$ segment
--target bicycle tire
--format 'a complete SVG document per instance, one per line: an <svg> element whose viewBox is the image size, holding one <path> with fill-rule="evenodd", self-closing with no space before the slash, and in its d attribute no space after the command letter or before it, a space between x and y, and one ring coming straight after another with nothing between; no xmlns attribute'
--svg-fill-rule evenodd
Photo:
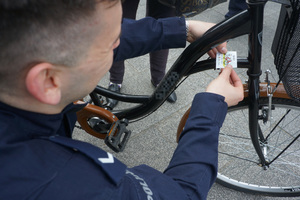
<svg viewBox="0 0 300 200"><path fill-rule="evenodd" d="M300 141L296 140L280 157L273 162L264 170L259 164L259 159L256 153L250 138L248 112L248 96L241 102L235 106L228 108L228 113L220 131L219 144L219 168L216 182L229 188L244 192L253 193L259 193L265 195L287 197L300 196L300 164L299 166ZM265 125L259 119L259 124L265 137L268 135L268 131L271 131L284 114L286 109L292 109L288 114L280 123L268 138L268 144L264 145L268 153L269 162L277 156L280 151L298 135L300 134L300 104L291 99L279 98L273 98L272 104L276 108L272 111L274 120L270 123ZM268 104L268 97L261 97L259 102L261 106Z"/></svg>

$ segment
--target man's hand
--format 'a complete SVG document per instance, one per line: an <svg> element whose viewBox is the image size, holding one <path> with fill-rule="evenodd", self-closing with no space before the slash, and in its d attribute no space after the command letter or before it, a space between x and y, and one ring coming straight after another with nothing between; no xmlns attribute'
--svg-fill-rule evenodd
<svg viewBox="0 0 300 200"><path fill-rule="evenodd" d="M187 20L189 28L187 35L187 41L191 43L195 41L197 39L203 36L204 33L213 26L215 25L214 23L202 22L204 21ZM211 58L215 58L216 57L216 53L219 52L224 54L228 52L227 51L226 47L227 43L225 42L214 48L208 52L208 54Z"/></svg>
<svg viewBox="0 0 300 200"><path fill-rule="evenodd" d="M232 106L238 104L244 97L243 85L242 82L236 73L229 64L222 71L219 76L210 83L206 89L206 93L207 92L213 93L221 95L225 97L225 102L229 105L227 106Z"/></svg>

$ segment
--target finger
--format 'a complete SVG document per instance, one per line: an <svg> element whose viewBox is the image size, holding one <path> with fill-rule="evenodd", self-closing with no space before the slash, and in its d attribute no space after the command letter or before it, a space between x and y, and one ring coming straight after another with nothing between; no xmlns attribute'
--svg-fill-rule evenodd
<svg viewBox="0 0 300 200"><path fill-rule="evenodd" d="M224 68L222 68L219 73L219 75L222 73L223 69Z"/></svg>
<svg viewBox="0 0 300 200"><path fill-rule="evenodd" d="M230 65L228 65L221 71L220 76L226 79L227 80L229 80L231 75L231 73L233 70L232 71L232 66Z"/></svg>
<svg viewBox="0 0 300 200"><path fill-rule="evenodd" d="M229 81L231 85L234 85L234 83L231 78L230 76Z"/></svg>
<svg viewBox="0 0 300 200"><path fill-rule="evenodd" d="M230 79L232 80L234 86L237 87L243 87L242 81L241 80L237 74L233 69L230 75Z"/></svg>
<svg viewBox="0 0 300 200"><path fill-rule="evenodd" d="M214 53L216 55L218 51L216 48L213 48L212 50Z"/></svg>
<svg viewBox="0 0 300 200"><path fill-rule="evenodd" d="M227 42L225 42L221 44L216 47L217 51L223 54L226 54L227 52Z"/></svg>
<svg viewBox="0 0 300 200"><path fill-rule="evenodd" d="M241 101L244 97L244 88L241 80L237 74L233 69L231 75L231 80L234 82L233 85L237 90L237 91L240 96L239 101Z"/></svg>
<svg viewBox="0 0 300 200"><path fill-rule="evenodd" d="M214 48L210 50L211 54L211 58L216 58L217 50L218 49Z"/></svg>
<svg viewBox="0 0 300 200"><path fill-rule="evenodd" d="M210 56L210 57L214 59L215 57L216 59L216 54L212 51L214 50L211 50L206 53Z"/></svg>
<svg viewBox="0 0 300 200"><path fill-rule="evenodd" d="M218 51L219 52L223 54L226 54L227 52L227 47L226 49L227 43L228 42L225 42L221 44L215 48L211 49L208 53L208 54L211 58L215 58Z"/></svg>

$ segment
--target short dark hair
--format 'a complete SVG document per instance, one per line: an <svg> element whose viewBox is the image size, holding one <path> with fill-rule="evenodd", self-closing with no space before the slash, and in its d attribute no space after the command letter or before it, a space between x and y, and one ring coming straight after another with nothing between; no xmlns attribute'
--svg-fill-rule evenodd
<svg viewBox="0 0 300 200"><path fill-rule="evenodd" d="M83 41L80 37L84 37L80 32L83 24L88 22L89 17L93 15L96 8L96 4L102 1L113 1L117 2L117 0L0 0L0 83L15 73L18 73L34 63L47 62L60 65L69 66L75 65L79 59L83 56L83 49L88 45L85 39Z"/></svg>

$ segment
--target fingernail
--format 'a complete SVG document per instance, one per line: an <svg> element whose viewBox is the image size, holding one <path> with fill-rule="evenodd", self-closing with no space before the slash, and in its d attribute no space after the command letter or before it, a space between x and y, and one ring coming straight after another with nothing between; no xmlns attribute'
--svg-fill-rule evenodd
<svg viewBox="0 0 300 200"><path fill-rule="evenodd" d="M226 53L227 52L227 48L226 47L222 47L221 51L223 52L221 53Z"/></svg>
<svg viewBox="0 0 300 200"><path fill-rule="evenodd" d="M232 68L233 68L231 64L228 64L227 67Z"/></svg>

